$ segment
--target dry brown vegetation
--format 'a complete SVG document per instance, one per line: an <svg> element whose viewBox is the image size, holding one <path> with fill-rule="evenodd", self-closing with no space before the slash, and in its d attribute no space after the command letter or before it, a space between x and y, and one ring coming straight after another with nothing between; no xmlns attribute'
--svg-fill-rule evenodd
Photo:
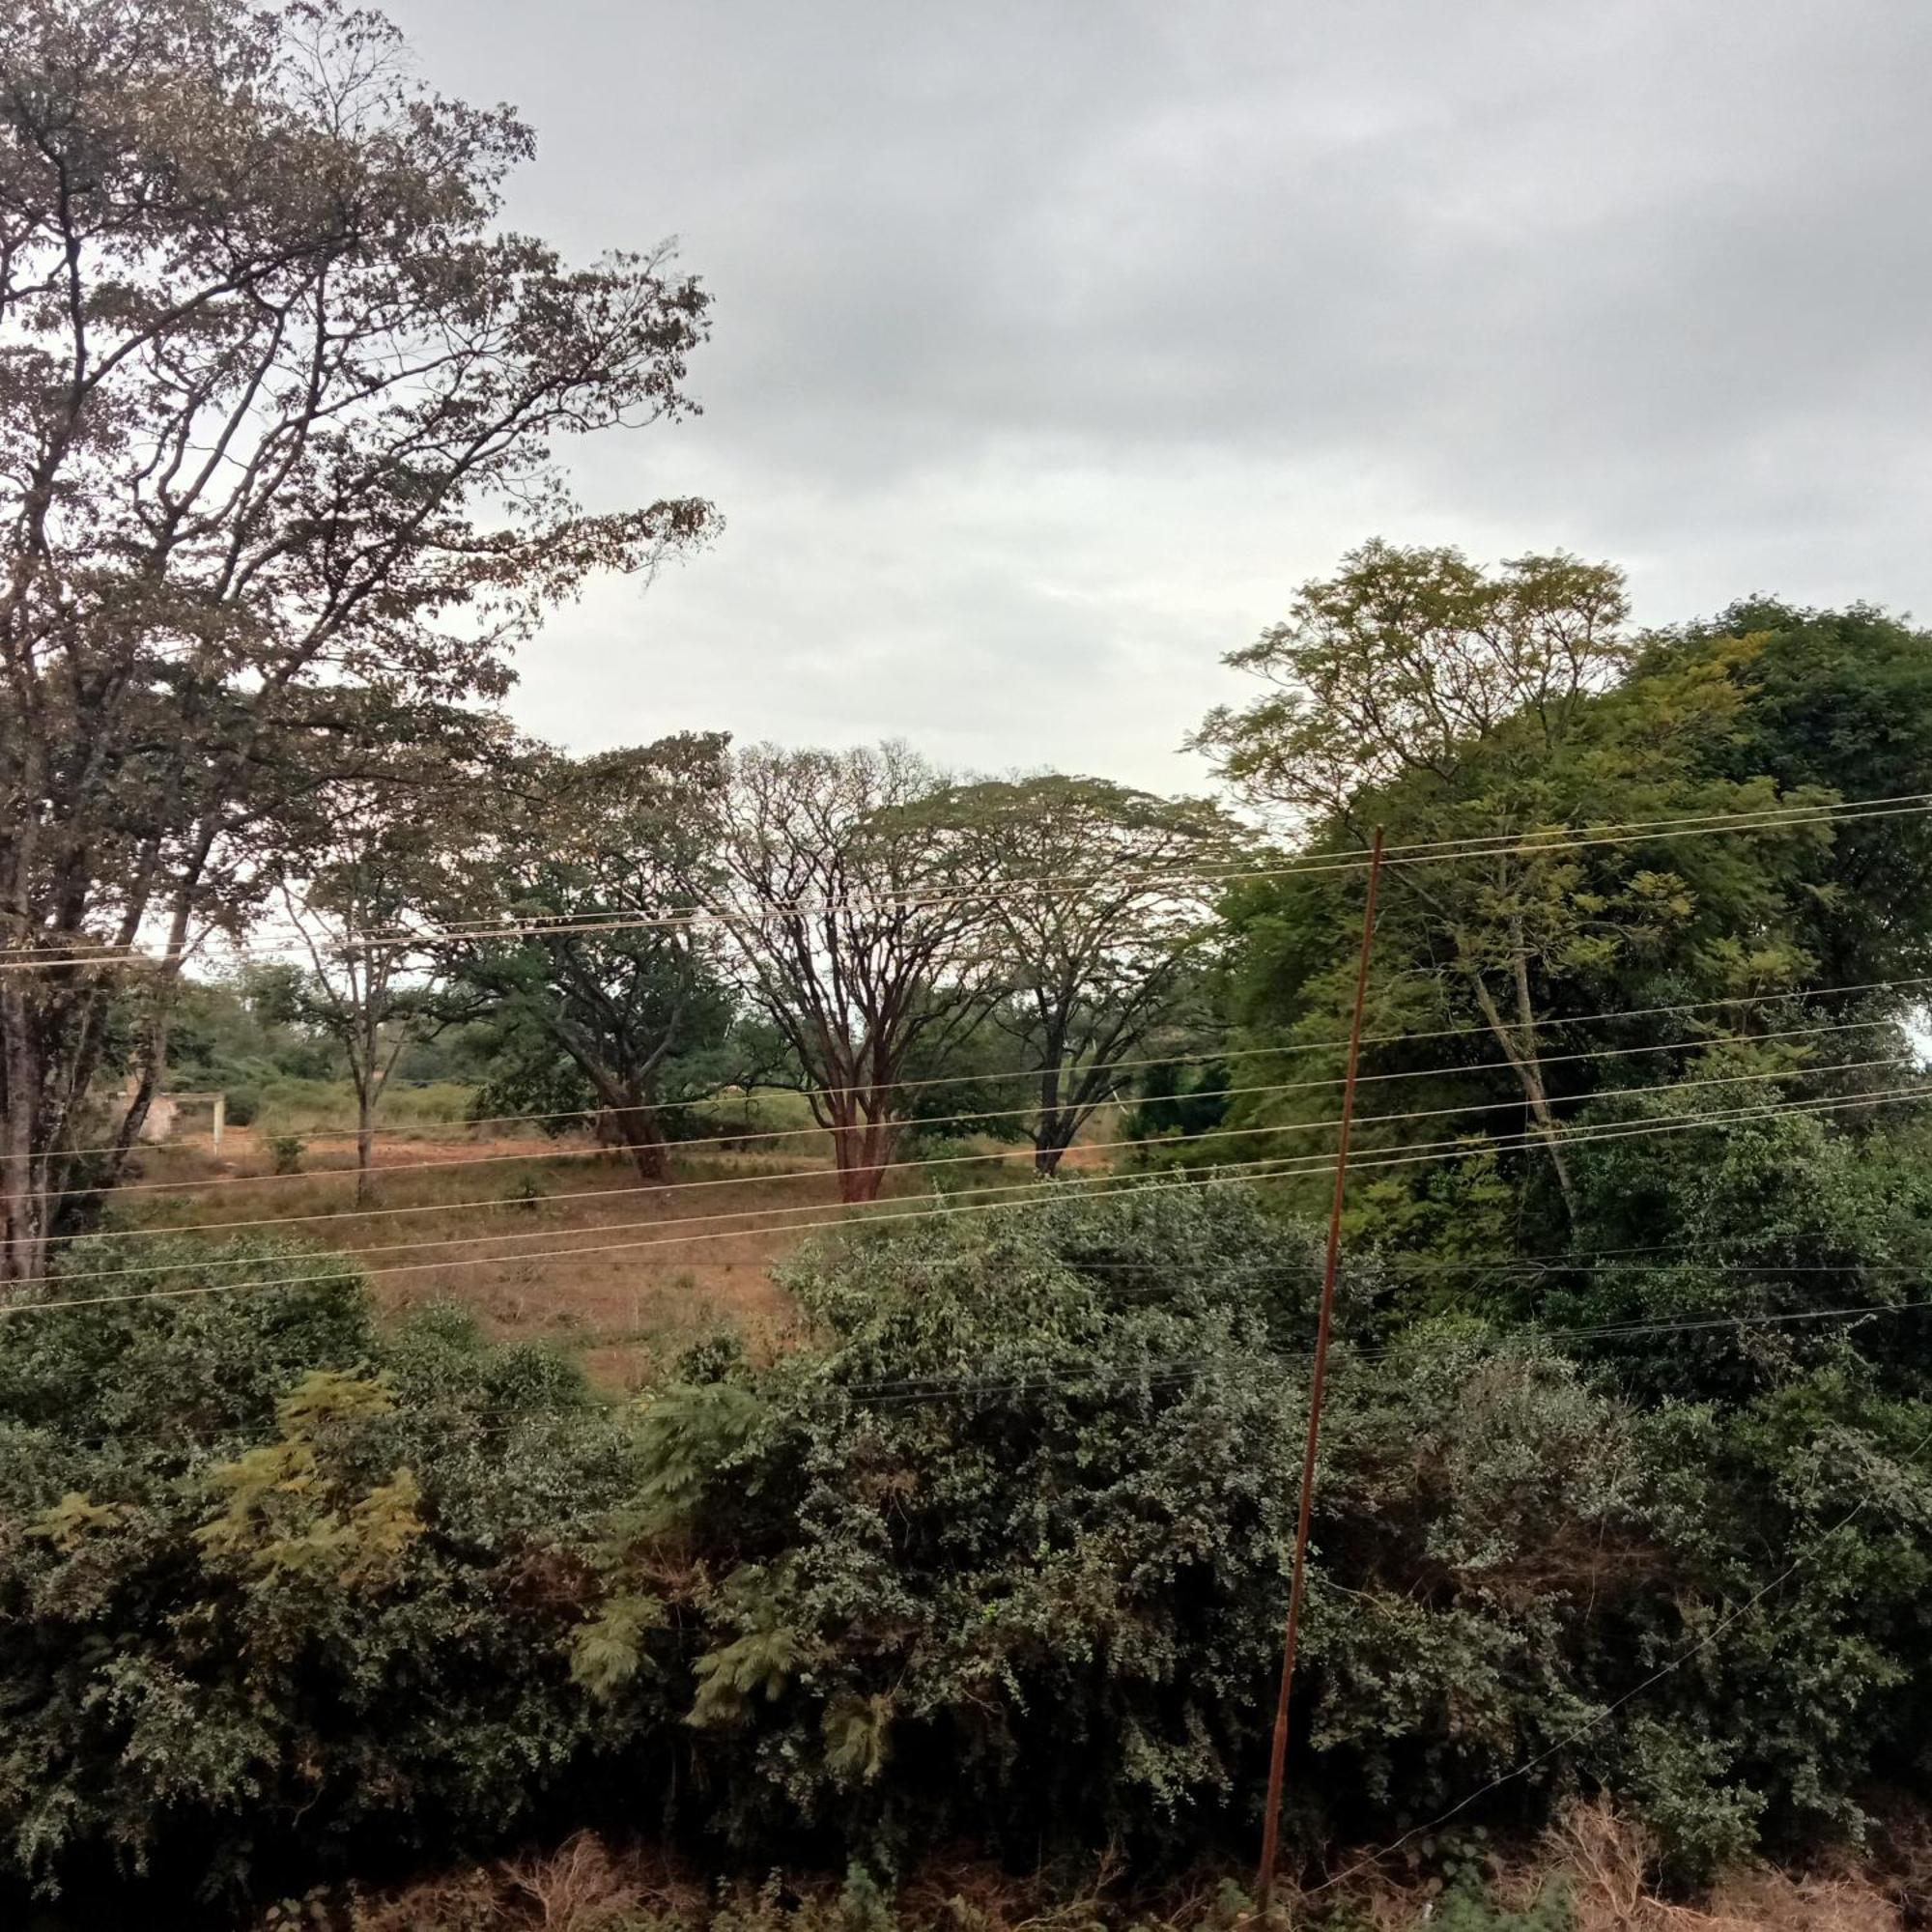
<svg viewBox="0 0 1932 1932"><path fill-rule="evenodd" d="M1750 1932L1750 1928L1775 1928L1775 1932L1896 1932L1918 1923L1928 1876L1923 1845L1893 1840L1887 1859L1869 1868L1793 1873L1759 1864L1732 1873L1698 1901L1669 1900L1654 1890L1655 1848L1644 1830L1602 1798L1570 1805L1533 1849L1520 1856L1492 1861L1491 1890L1499 1906L1521 1913L1555 1885L1567 1899L1574 1932ZM1373 1866L1332 1891L1302 1891L1289 1902L1290 1922L1313 1925L1344 1900L1356 1924L1381 1932L1407 1932L1430 1922L1433 1887L1414 1876L1394 1877Z"/></svg>
<svg viewBox="0 0 1932 1932"><path fill-rule="evenodd" d="M589 1373L606 1388L634 1389L681 1344L724 1326L741 1331L757 1350L783 1345L793 1314L770 1265L799 1242L808 1224L836 1220L842 1210L824 1135L781 1143L782 1151L699 1151L685 1155L667 1183L639 1184L622 1155L585 1141L478 1136L459 1130L379 1143L372 1213L355 1208L353 1141L319 1137L302 1151L300 1173L275 1175L269 1138L249 1129L230 1133L218 1157L194 1142L148 1151L135 1185L112 1196L118 1225L223 1232L221 1223L270 1222L224 1232L284 1235L365 1259L378 1303L391 1311L454 1299L477 1311L494 1336L564 1342L579 1350ZM1031 1178L1022 1148L980 1165L904 1169L888 1178L887 1196L923 1196L939 1176L947 1184L1017 1185Z"/></svg>
<svg viewBox="0 0 1932 1932"><path fill-rule="evenodd" d="M468 1868L357 1903L351 1919L358 1932L613 1932L627 1927L699 1928L726 1916L737 1932L853 1932L837 1879L791 1877L762 1887L707 1885L691 1867L655 1851L622 1851L582 1833L554 1851ZM1761 1866L1740 1872L1695 1902L1666 1900L1651 1888L1652 1849L1642 1830L1600 1801L1573 1805L1535 1848L1493 1863L1492 1893L1500 1908L1520 1911L1555 1885L1567 1895L1574 1932L1897 1932L1921 1922L1927 1876L1923 1833L1873 1870L1791 1874ZM1238 1932L1251 1927L1226 1875L1208 1871L1151 1895L1133 1889L1118 1861L1105 1861L1085 1885L1057 1889L963 1860L934 1860L885 1901L893 1925L916 1932L1098 1932L1107 1925L1135 1926L1142 1932ZM1346 1925L1355 1932L1419 1932L1436 1918L1437 1888L1420 1875L1391 1876L1373 1869L1337 1888L1290 1895L1278 1914L1280 1928Z"/></svg>

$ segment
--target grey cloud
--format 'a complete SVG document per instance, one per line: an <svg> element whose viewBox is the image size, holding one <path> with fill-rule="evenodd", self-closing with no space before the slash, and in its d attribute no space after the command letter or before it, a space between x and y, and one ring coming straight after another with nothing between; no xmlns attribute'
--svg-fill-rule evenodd
<svg viewBox="0 0 1932 1932"><path fill-rule="evenodd" d="M1885 0L1554 7L1476 0L1164 7L1115 0L945 9L743 1L708 9L402 0L397 12L439 85L525 106L543 142L512 214L584 250L675 232L718 298L716 338L693 368L707 414L676 432L585 445L582 485L597 499L702 489L731 520L723 541L650 592L610 585L558 618L526 668L526 715L577 743L713 722L773 736L850 738L896 728L945 756L987 767L1046 760L1178 785L1200 780L1171 748L1227 683L1214 659L1278 612L1293 583L1369 531L1501 552L1561 544L1628 563L1648 617L1687 615L1750 588L1922 604L1928 476L1928 73L1932 14Z"/></svg>

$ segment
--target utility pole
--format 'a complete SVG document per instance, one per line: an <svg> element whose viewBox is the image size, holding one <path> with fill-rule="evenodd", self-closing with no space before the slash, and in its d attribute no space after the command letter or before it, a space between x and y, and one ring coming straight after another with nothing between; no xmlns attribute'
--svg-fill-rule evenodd
<svg viewBox="0 0 1932 1932"><path fill-rule="evenodd" d="M1384 834L1379 824L1373 834L1357 975L1347 1057L1334 1179L1316 1345L1310 1380L1308 1424L1282 1666L1272 1738L1256 1903L1257 1916L1265 1918L1272 1906L1289 1729L1291 1694L1305 1580L1321 1423L1339 1263L1343 1210Z"/></svg>

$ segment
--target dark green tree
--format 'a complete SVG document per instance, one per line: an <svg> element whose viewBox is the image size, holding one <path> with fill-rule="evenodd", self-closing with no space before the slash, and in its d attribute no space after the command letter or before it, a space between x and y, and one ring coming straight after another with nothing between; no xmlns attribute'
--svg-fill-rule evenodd
<svg viewBox="0 0 1932 1932"><path fill-rule="evenodd" d="M1243 712L1216 714L1202 735L1231 779L1257 800L1288 807L1313 857L1359 854L1371 823L1382 823L1401 859L1385 878L1369 1034L1434 1036L1371 1059L1372 1073L1464 1063L1476 1077L1397 1088L1406 1111L1434 1110L1430 1135L1394 1122L1366 1130L1370 1146L1455 1134L1455 1095L1490 1108L1467 1124L1496 1131L1499 1100L1513 1091L1556 1188L1559 1222L1577 1214L1563 1110L1593 1083L1574 1051L1620 1038L1568 1034L1567 1015L1783 990L1814 973L1812 880L1833 835L1819 825L1778 826L1719 838L1617 833L1616 826L1827 803L1834 793L1776 771L1735 768L1751 648L1741 641L1635 671L1619 574L1567 557L1521 557L1485 574L1453 551L1403 551L1372 543L1300 594L1294 618L1233 660L1285 688ZM1279 1073L1251 1068L1256 1084L1314 1079L1340 1068L1338 1054L1300 1049L1346 1034L1361 884L1359 869L1259 883L1234 895L1234 915L1250 938L1231 976L1264 1044L1284 1048ZM1236 1117L1272 1125L1333 1115L1332 1089L1241 1106ZM1445 839L1478 842L1454 855L1400 854Z"/></svg>
<svg viewBox="0 0 1932 1932"><path fill-rule="evenodd" d="M732 1045L738 1001L724 960L724 935L715 920L692 914L718 886L725 740L716 734L687 734L580 759L545 750L526 754L492 796L491 823L451 874L451 905L463 914L433 951L460 983L464 1010L491 1014L522 1078L494 1081L493 1108L523 1098L530 1111L555 1111L587 1089L611 1142L626 1149L641 1180L668 1176L666 1110L747 1077Z"/></svg>

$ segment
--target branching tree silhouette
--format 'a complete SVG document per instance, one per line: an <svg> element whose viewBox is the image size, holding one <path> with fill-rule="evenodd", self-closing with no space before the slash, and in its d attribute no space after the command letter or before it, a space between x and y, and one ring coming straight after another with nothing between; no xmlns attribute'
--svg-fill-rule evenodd
<svg viewBox="0 0 1932 1932"><path fill-rule="evenodd" d="M270 893L262 865L285 813L330 778L381 775L384 747L413 740L422 707L500 695L510 647L593 570L638 570L705 531L709 507L692 499L589 516L573 502L554 451L558 439L681 414L687 355L704 334L707 297L660 251L572 267L541 241L497 228L501 183L532 139L511 113L445 100L409 75L385 23L333 2L266 14L224 0L23 0L0 33L0 964L45 967L147 944L162 962L146 973L87 968L0 973L0 1282L43 1275L55 1203L76 1184L112 1181L136 1137L164 1067L169 993L184 958L211 932L242 930ZM124 1022L131 1031L132 1095L105 1126L114 1151L91 1167L74 1159L76 1123L98 1103Z"/></svg>

